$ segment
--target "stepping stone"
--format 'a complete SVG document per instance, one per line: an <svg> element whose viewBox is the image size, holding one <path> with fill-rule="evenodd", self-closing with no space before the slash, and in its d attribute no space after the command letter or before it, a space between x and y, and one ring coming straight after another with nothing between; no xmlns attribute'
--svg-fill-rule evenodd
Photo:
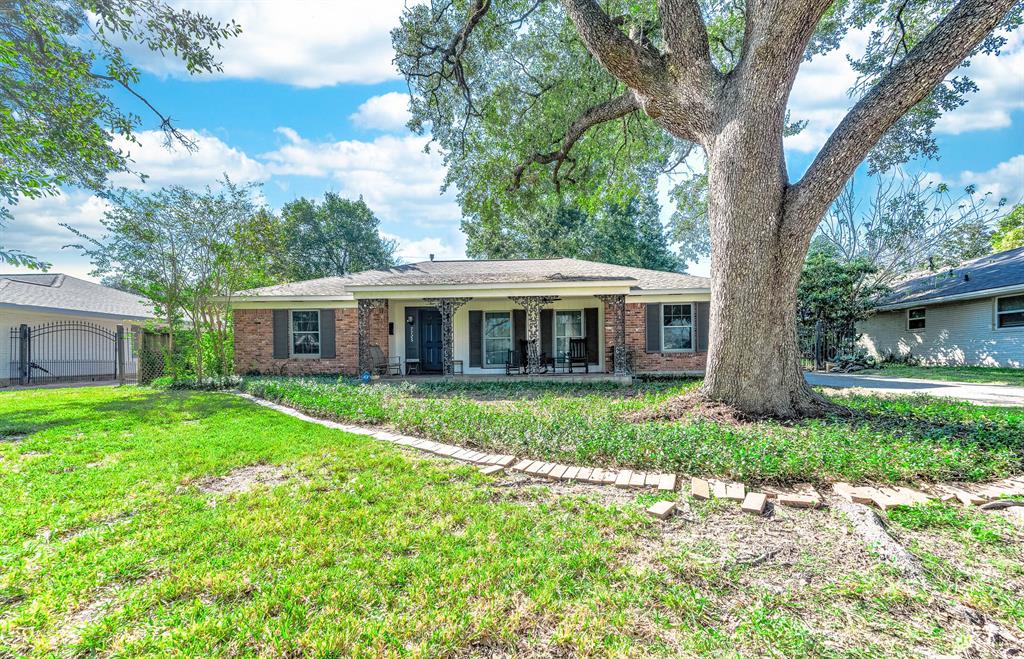
<svg viewBox="0 0 1024 659"><path fill-rule="evenodd" d="M526 460L522 460L516 464L512 469L516 471L525 471L528 466L532 464L532 461Z"/></svg>
<svg viewBox="0 0 1024 659"><path fill-rule="evenodd" d="M645 481L644 485L647 487L655 487L659 484L660 475L653 473L648 473L645 477Z"/></svg>
<svg viewBox="0 0 1024 659"><path fill-rule="evenodd" d="M644 487L646 480L646 474L643 473L633 472L630 478L629 485L631 487Z"/></svg>
<svg viewBox="0 0 1024 659"><path fill-rule="evenodd" d="M616 472L607 470L603 470L601 474L601 479L597 482L604 484L614 484L618 477Z"/></svg>
<svg viewBox="0 0 1024 659"><path fill-rule="evenodd" d="M765 508L767 503L767 495L759 492L751 492L746 495L742 503L741 508L743 511L759 515L763 514Z"/></svg>
<svg viewBox="0 0 1024 659"><path fill-rule="evenodd" d="M541 470L545 465L545 463L541 461L533 461L524 471L529 474L534 476L539 475Z"/></svg>
<svg viewBox="0 0 1024 659"><path fill-rule="evenodd" d="M559 466L555 463L543 463L539 471L538 470L538 475L543 476L548 476L552 470Z"/></svg>
<svg viewBox="0 0 1024 659"><path fill-rule="evenodd" d="M903 506L913 506L917 501L911 495L896 488L879 488L879 491L890 499L890 507Z"/></svg>
<svg viewBox="0 0 1024 659"><path fill-rule="evenodd" d="M691 496L698 499L707 500L711 498L710 485L706 480L694 477L691 480L691 484L690 488L691 492Z"/></svg>
<svg viewBox="0 0 1024 659"><path fill-rule="evenodd" d="M820 504L820 499L816 496L793 494L780 494L778 497L778 503L785 506L799 508L817 508Z"/></svg>
<svg viewBox="0 0 1024 659"><path fill-rule="evenodd" d="M624 489L629 487L632 476L632 472L629 470L623 470L617 473L614 483L615 487Z"/></svg>
<svg viewBox="0 0 1024 659"><path fill-rule="evenodd" d="M676 476L673 474L663 474L659 476L657 486L659 491L674 491L676 488Z"/></svg>
<svg viewBox="0 0 1024 659"><path fill-rule="evenodd" d="M504 467L496 465L491 465L480 468L482 474L487 475L493 475L504 471Z"/></svg>
<svg viewBox="0 0 1024 659"><path fill-rule="evenodd" d="M498 462L494 463L500 466L507 467L511 466L516 460L515 456L507 455L499 456Z"/></svg>
<svg viewBox="0 0 1024 659"><path fill-rule="evenodd" d="M712 483L712 493L715 498L726 498L727 494L727 488L726 483L722 481L714 480Z"/></svg>
<svg viewBox="0 0 1024 659"><path fill-rule="evenodd" d="M847 483L840 482L833 484L833 490L836 494L850 502L860 504L869 505L873 503L873 494L877 491L870 487L855 487Z"/></svg>
<svg viewBox="0 0 1024 659"><path fill-rule="evenodd" d="M744 501L746 494L744 485L738 483L726 484L726 492L724 498L740 502Z"/></svg>
<svg viewBox="0 0 1024 659"><path fill-rule="evenodd" d="M570 481L575 479L577 475L580 470L580 468L576 466L569 466L566 470L561 476L562 480Z"/></svg>
<svg viewBox="0 0 1024 659"><path fill-rule="evenodd" d="M952 494L965 506L969 506L980 505L986 502L986 498L970 491L956 487L950 486L942 486L944 490Z"/></svg>
<svg viewBox="0 0 1024 659"><path fill-rule="evenodd" d="M561 479L562 475L570 468L565 465L556 465L547 475L553 479Z"/></svg>
<svg viewBox="0 0 1024 659"><path fill-rule="evenodd" d="M591 468L585 467L580 467L576 475L576 479L583 482L594 482L592 479L592 475L597 471Z"/></svg>
<svg viewBox="0 0 1024 659"><path fill-rule="evenodd" d="M665 519L672 515L677 505L671 501L659 501L651 505L647 510L647 512L654 517L660 519Z"/></svg>

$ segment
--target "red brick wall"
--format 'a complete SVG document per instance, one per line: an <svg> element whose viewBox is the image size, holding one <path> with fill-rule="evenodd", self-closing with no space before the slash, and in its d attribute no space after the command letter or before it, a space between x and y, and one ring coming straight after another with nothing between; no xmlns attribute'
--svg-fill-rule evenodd
<svg viewBox="0 0 1024 659"><path fill-rule="evenodd" d="M273 356L273 309L234 309L234 371L239 374L253 373L291 375L320 374L358 374L358 311L354 308L337 308L335 312L335 336L336 358L330 359L289 358L276 360ZM388 313L386 308L372 310L370 317L370 343L379 345L387 356L388 350Z"/></svg>
<svg viewBox="0 0 1024 659"><path fill-rule="evenodd" d="M647 353L646 348L646 311L644 303L627 303L625 312L626 316L626 345L632 354L634 373L693 371L705 371L707 352L681 353L677 352L659 353ZM605 362L607 370L611 370L613 348L615 344L615 329L612 308L605 305Z"/></svg>

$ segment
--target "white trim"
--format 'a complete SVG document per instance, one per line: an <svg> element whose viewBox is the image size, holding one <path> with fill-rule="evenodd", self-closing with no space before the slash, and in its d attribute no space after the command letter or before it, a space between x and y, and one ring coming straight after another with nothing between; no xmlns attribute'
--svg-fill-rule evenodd
<svg viewBox="0 0 1024 659"><path fill-rule="evenodd" d="M999 326L999 317L1001 314L1014 313L1020 313L1020 311L1009 311L999 312L998 301L1001 299L1012 297L1020 297L1024 296L1024 293L1018 293L1018 294L999 296L993 298L993 331L1003 332L1024 331L1024 326L1002 327Z"/></svg>
<svg viewBox="0 0 1024 659"><path fill-rule="evenodd" d="M100 318L107 320L120 320L125 322L138 323L143 323L149 321L160 322L160 318L156 316L134 316L123 314L109 313L54 307L48 307L32 305L22 305L10 303L0 303L0 309L5 310L15 310L40 313L49 313Z"/></svg>
<svg viewBox="0 0 1024 659"><path fill-rule="evenodd" d="M586 314L584 308L572 309L552 309L551 329L552 351L551 359L557 359L557 315L560 313L579 313L581 321L582 335L578 337L564 337L567 338L587 338L586 329Z"/></svg>
<svg viewBox="0 0 1024 659"><path fill-rule="evenodd" d="M322 359L322 315L320 309L288 309L288 332L289 344L288 349L290 359ZM317 336L318 352L314 354L294 354L294 340L293 336L294 324L293 315L295 311L305 312L308 311L316 311L317 315L317 324L318 328L316 332Z"/></svg>
<svg viewBox="0 0 1024 659"><path fill-rule="evenodd" d="M916 299L904 302L900 302L879 306L875 311L894 311L903 309L920 307L924 305L931 306L937 304L956 301L962 301L997 296L1001 296L1024 292L1024 284L1014 284L1008 286L939 297Z"/></svg>
<svg viewBox="0 0 1024 659"><path fill-rule="evenodd" d="M346 285L346 289L355 292L371 292L375 295L396 292L434 290L478 290L482 289L486 291L498 289L507 290L547 288L616 288L629 287L638 281L633 278L592 280L580 281L553 281L549 280L536 282L479 282L456 284L404 284L388 285L376 284Z"/></svg>
<svg viewBox="0 0 1024 659"><path fill-rule="evenodd" d="M667 302L659 304L660 352L665 353L691 353L696 352L695 339L695 332L696 320L694 310L694 302ZM690 348L678 349L665 349L664 332L665 328L664 321L664 308L666 305L675 306L688 306L690 311Z"/></svg>
<svg viewBox="0 0 1024 659"><path fill-rule="evenodd" d="M917 333L925 331L927 328L927 306L916 306L905 309L905 331ZM925 313L921 318L916 318L913 320L920 320L924 321L924 326L917 328L910 327L910 312L919 310Z"/></svg>

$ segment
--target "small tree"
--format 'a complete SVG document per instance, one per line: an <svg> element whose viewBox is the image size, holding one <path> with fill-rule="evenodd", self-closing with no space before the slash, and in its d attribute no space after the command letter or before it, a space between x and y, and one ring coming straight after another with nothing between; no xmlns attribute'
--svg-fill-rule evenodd
<svg viewBox="0 0 1024 659"><path fill-rule="evenodd" d="M62 186L75 186L96 191L104 190L108 173L131 170L128 154L113 143L115 136L132 143L141 118L119 107L110 91L115 88L125 91L156 115L168 141L194 148L193 142L135 88L140 72L127 61L123 44L137 44L152 51L182 59L189 74L201 74L222 69L213 54L224 41L241 33L236 23L222 24L191 10L175 8L159 0L11 0L0 4L0 165L0 194L7 207L0 207L0 227L20 199L56 195ZM37 268L47 265L21 252L0 246L0 261Z"/></svg>
<svg viewBox="0 0 1024 659"><path fill-rule="evenodd" d="M798 304L798 316L804 335L813 332L820 322L852 342L856 336L856 324L870 316L876 305L879 296L888 289L877 282L877 267L866 258L856 257L850 260L843 260L832 245L818 240L811 248L803 268L797 292Z"/></svg>
<svg viewBox="0 0 1024 659"><path fill-rule="evenodd" d="M998 252L1024 247L1024 204L1016 204L1012 210L999 220L997 227L991 238L992 247L993 251Z"/></svg>
<svg viewBox="0 0 1024 659"><path fill-rule="evenodd" d="M308 279L332 276L341 276L360 270L391 267L394 263L395 242L383 238L378 231L379 221L360 196L355 202L329 192L321 203L302 198L287 204L281 210L289 276L294 279Z"/></svg>

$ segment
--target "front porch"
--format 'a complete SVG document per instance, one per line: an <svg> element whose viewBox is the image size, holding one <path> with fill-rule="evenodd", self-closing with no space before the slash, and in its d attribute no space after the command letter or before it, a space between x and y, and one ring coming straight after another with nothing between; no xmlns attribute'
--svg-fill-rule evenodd
<svg viewBox="0 0 1024 659"><path fill-rule="evenodd" d="M494 374L476 374L447 376L439 374L409 375L385 375L378 378L380 382L394 383L407 382L413 383L455 381L464 382L555 382L569 384L579 384L601 382L611 382L626 385L633 384L633 376L628 374L624 375L617 375L613 373L595 373L556 373L516 375Z"/></svg>

